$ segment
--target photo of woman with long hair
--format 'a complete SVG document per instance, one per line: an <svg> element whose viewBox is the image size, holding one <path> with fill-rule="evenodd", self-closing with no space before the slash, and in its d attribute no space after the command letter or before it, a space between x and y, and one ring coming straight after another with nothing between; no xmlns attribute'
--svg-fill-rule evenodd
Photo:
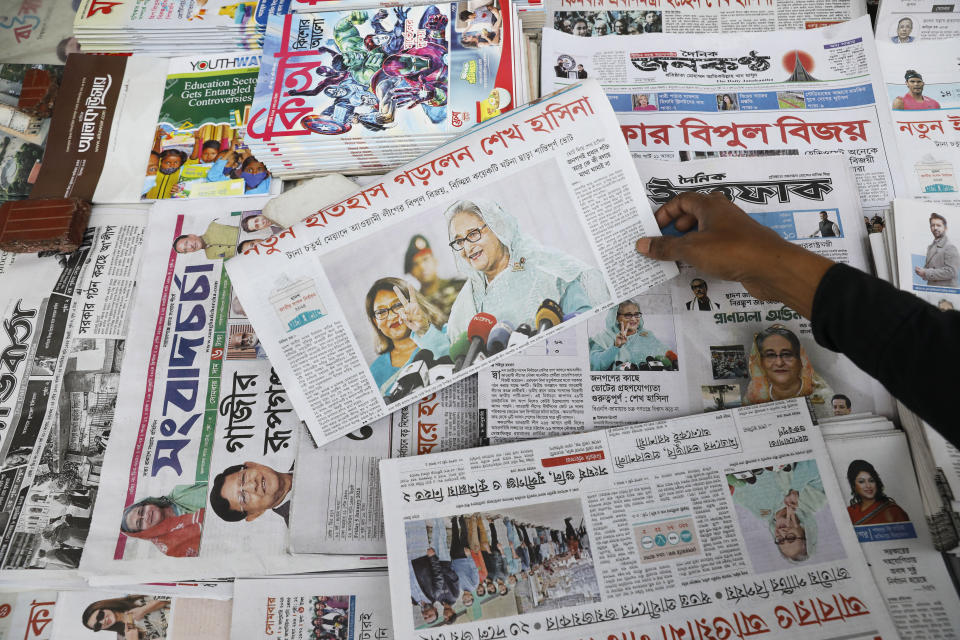
<svg viewBox="0 0 960 640"><path fill-rule="evenodd" d="M853 526L883 524L909 521L909 515L889 497L884 492L884 485L873 465L865 460L856 459L852 461L848 467L847 478L850 488L851 494L850 505L846 508Z"/></svg>
<svg viewBox="0 0 960 640"><path fill-rule="evenodd" d="M170 600L165 598L141 595L131 595L124 597L106 599L93 602L82 612L82 625L95 632L104 631L113 631L119 640L162 640L166 638L169 619Z"/></svg>

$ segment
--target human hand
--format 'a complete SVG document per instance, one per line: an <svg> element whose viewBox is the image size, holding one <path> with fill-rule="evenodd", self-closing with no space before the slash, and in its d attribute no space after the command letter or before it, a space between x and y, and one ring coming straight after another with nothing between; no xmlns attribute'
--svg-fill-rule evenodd
<svg viewBox="0 0 960 640"><path fill-rule="evenodd" d="M775 232L758 223L720 193L706 195L687 192L666 203L654 214L661 228L673 221L678 232L691 232L681 237L664 236L641 238L636 241L636 250L643 255L658 260L680 260L713 277L741 282L749 293L757 299L782 302L807 318L811 315L814 294L822 276L834 264L831 260L810 252L783 239Z"/></svg>
<svg viewBox="0 0 960 640"><path fill-rule="evenodd" d="M797 510L799 503L799 495L797 491L791 490L784 498L783 502L785 506L792 510Z"/></svg>
<svg viewBox="0 0 960 640"><path fill-rule="evenodd" d="M626 344L627 340L626 332L624 324L620 322L620 331L615 337L614 343L615 347L619 348Z"/></svg>
<svg viewBox="0 0 960 640"><path fill-rule="evenodd" d="M435 550L431 547L427 549L427 556L434 556L436 555Z"/></svg>
<svg viewBox="0 0 960 640"><path fill-rule="evenodd" d="M915 267L914 272L922 279L926 279L926 270L920 267Z"/></svg>
<svg viewBox="0 0 960 640"><path fill-rule="evenodd" d="M393 290L403 307L400 312L401 319L404 323L411 331L419 336L423 336L429 328L429 323L422 309L416 300L412 289L408 283L406 297L399 287L393 287Z"/></svg>

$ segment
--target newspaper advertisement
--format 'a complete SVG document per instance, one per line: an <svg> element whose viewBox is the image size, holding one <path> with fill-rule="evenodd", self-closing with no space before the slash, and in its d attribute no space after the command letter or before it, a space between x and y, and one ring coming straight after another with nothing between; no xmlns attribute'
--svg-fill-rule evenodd
<svg viewBox="0 0 960 640"><path fill-rule="evenodd" d="M756 300L740 284L708 278L681 264L680 277L657 288L623 300L604 314L565 332L544 347L529 347L521 354L503 360L478 375L480 417L491 442L559 435L602 426L620 425L764 402L774 398L808 396L819 419L832 416L835 395L861 411L894 414L889 395L845 358L816 345L809 322L782 304ZM722 193L752 217L787 240L839 262L868 271L865 229L849 166L843 159L829 156L818 160L775 157L701 160L682 163L636 160L636 165L650 205L654 210L681 193ZM768 363L764 358L767 337L773 343L786 339L789 345L777 351L796 355L787 368L783 361Z"/></svg>
<svg viewBox="0 0 960 640"><path fill-rule="evenodd" d="M58 594L54 591L22 591L14 593L0 593L0 638L12 638L27 640L50 640L51 636L53 617L55 613Z"/></svg>
<svg viewBox="0 0 960 640"><path fill-rule="evenodd" d="M257 217L266 199L238 199L159 201L151 208L143 261L127 340L139 347L129 353L116 407L118 420L129 427L112 435L104 463L105 487L96 508L80 571L102 583L187 579L197 576L231 576L353 567L362 561L354 558L296 558L287 553L288 517L300 423L283 383L268 360L225 271L224 262L248 245L266 237L268 230L249 232L246 220Z"/></svg>
<svg viewBox="0 0 960 640"><path fill-rule="evenodd" d="M657 33L706 34L810 29L830 25L860 17L866 13L865 3L852 0L824 2L817 0L790 1L762 0L713 1L707 0L545 0L546 26L566 33L584 37Z"/></svg>
<svg viewBox="0 0 960 640"><path fill-rule="evenodd" d="M885 97L890 105L906 188L902 196L960 205L960 77L960 35L949 40L922 42L905 47L879 40L877 44L886 85Z"/></svg>
<svg viewBox="0 0 960 640"><path fill-rule="evenodd" d="M280 193L280 184L254 156L244 142L243 129L248 118L262 56L245 53L241 55L200 55L170 59L161 107L141 193L144 199L257 195Z"/></svg>
<svg viewBox="0 0 960 640"><path fill-rule="evenodd" d="M882 218L895 194L900 192L897 156L871 29L868 17L812 31L790 31L751 35L749 44L739 35L700 35L693 37L651 33L641 38L579 38L552 30L544 30L542 77L544 92L571 83L569 71L583 65L577 76L598 78L616 110L632 155L660 159L786 155L819 158L833 154L847 158L853 168L865 213Z"/></svg>
<svg viewBox="0 0 960 640"><path fill-rule="evenodd" d="M960 10L955 3L943 3L936 0L883 0L878 9L876 19L876 37L878 42L890 42L896 44L904 44L934 40L943 40L960 36Z"/></svg>
<svg viewBox="0 0 960 640"><path fill-rule="evenodd" d="M80 247L73 253L44 252L29 254L0 252L0 300L4 330L0 342L0 472L3 481L0 496L0 563L6 577L27 581L66 577L58 572L77 569L88 536L92 511L99 490L105 449L112 430L121 368L124 358L129 304L133 294L145 222L142 209L107 210L95 207ZM48 569L43 578L10 571L22 569Z"/></svg>
<svg viewBox="0 0 960 640"><path fill-rule="evenodd" d="M916 200L897 199L894 203L894 207L897 259L896 269L900 288L914 294L944 310L960 309L960 251L954 238L960 229L960 208Z"/></svg>
<svg viewBox="0 0 960 640"><path fill-rule="evenodd" d="M66 591L59 593L50 640L98 640L113 633L115 638L148 638L158 640L229 640L232 600L162 596L111 590L105 591L87 589L78 591Z"/></svg>
<svg viewBox="0 0 960 640"><path fill-rule="evenodd" d="M614 301L656 286L677 273L674 265L645 259L632 249L635 236L659 234L610 106L597 84L588 82L507 114L389 174L379 182L247 250L227 265L236 290L298 413L320 446L470 375L533 338L542 338L606 310ZM435 305L399 274L411 239L419 234L438 247L442 273L458 276L457 294Z"/></svg>
<svg viewBox="0 0 960 640"><path fill-rule="evenodd" d="M478 429L476 375L427 396L387 417L380 419L322 447L303 446L299 449L294 479L290 526L290 546L293 553L329 553L386 554L378 467L380 459L425 454L437 451L450 451L481 446L481 437Z"/></svg>
<svg viewBox="0 0 960 640"><path fill-rule="evenodd" d="M842 492L847 491L847 512L880 591L886 600L889 613L902 637L960 638L960 621L957 617L960 601L941 554L935 550L923 512L921 497L913 466L903 462L911 458L906 436L901 432L891 430L885 433L868 433L861 436L826 437L826 445Z"/></svg>
<svg viewBox="0 0 960 640"><path fill-rule="evenodd" d="M819 430L802 399L573 435L381 463L392 601L396 637L447 639L467 634L516 637L743 638L762 633L801 638L897 638L844 510L845 500L837 484Z"/></svg>
<svg viewBox="0 0 960 640"><path fill-rule="evenodd" d="M327 576L291 577L268 579L244 579L236 581L231 636L234 640L304 640L310 638L326 640L390 640L394 638L390 609L390 587L386 574L332 574Z"/></svg>

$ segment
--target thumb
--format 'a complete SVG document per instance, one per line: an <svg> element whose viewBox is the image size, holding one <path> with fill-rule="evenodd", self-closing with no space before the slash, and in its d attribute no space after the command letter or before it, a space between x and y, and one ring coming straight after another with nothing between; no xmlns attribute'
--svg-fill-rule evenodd
<svg viewBox="0 0 960 640"><path fill-rule="evenodd" d="M641 254L652 259L664 261L669 260L681 260L684 253L684 238L671 236L656 236L654 237L644 237L637 240L635 247L636 251Z"/></svg>

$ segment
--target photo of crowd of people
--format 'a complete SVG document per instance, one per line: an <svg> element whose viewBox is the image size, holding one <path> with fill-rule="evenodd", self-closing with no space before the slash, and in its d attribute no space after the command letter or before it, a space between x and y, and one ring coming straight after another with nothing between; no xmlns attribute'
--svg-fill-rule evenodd
<svg viewBox="0 0 960 640"><path fill-rule="evenodd" d="M232 196L268 194L272 177L266 167L254 157L242 140L242 133L228 125L203 125L192 131L179 131L163 125L157 127L141 193L144 199L161 199L209 195Z"/></svg>
<svg viewBox="0 0 960 640"><path fill-rule="evenodd" d="M745 351L743 345L730 345L726 346L710 346L711 362L711 366L714 379L734 379L747 377L747 360Z"/></svg>
<svg viewBox="0 0 960 640"><path fill-rule="evenodd" d="M675 334L672 316L669 311L669 296L651 294L624 301L606 312L601 329L596 318L592 320L589 341L591 371L678 371L679 367Z"/></svg>
<svg viewBox="0 0 960 640"><path fill-rule="evenodd" d="M770 467L745 470L725 475L727 481L746 548L755 572L760 573L784 569L800 563L812 564L825 562L843 557L843 548L830 512L820 473L814 460L801 460Z"/></svg>
<svg viewBox="0 0 960 640"><path fill-rule="evenodd" d="M663 31L661 11L555 11L553 28L563 32L583 37L590 37L612 35L630 35L646 33L659 33Z"/></svg>
<svg viewBox="0 0 960 640"><path fill-rule="evenodd" d="M535 165L529 178L545 182L542 190L521 189L517 180L484 191L498 194L498 200L472 194L407 219L403 234L376 235L356 241L348 249L334 250L321 257L323 267L378 388L388 404L457 371L609 301L609 292L593 255L578 236L581 223L559 194L565 189L554 171L545 172ZM394 273L385 272L380 265L355 260L357 255L381 255L381 264L396 264ZM360 282L366 295L357 295ZM500 203L506 201L514 202L508 209ZM551 193L548 184L556 187L557 193Z"/></svg>
<svg viewBox="0 0 960 640"><path fill-rule="evenodd" d="M415 626L421 628L511 616L532 611L555 609L599 601L599 589L590 548L590 541L578 499L550 503L405 522L405 531L411 596Z"/></svg>
<svg viewBox="0 0 960 640"><path fill-rule="evenodd" d="M338 595L334 596L315 596L310 599L313 607L310 617L312 627L309 631L311 640L346 640L351 637L349 624L351 617L351 597L346 595Z"/></svg>

